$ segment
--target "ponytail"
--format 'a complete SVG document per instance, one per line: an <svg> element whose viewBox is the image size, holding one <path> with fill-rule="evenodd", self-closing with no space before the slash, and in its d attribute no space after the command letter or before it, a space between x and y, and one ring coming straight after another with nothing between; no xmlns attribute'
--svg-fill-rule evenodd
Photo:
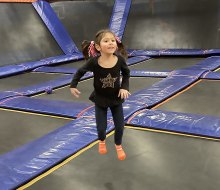
<svg viewBox="0 0 220 190"><path fill-rule="evenodd" d="M128 57L128 54L123 44L118 36L117 36L113 33L112 33L115 37L118 49L117 48L117 53L122 56L126 61Z"/></svg>
<svg viewBox="0 0 220 190"><path fill-rule="evenodd" d="M94 41L90 41L84 40L82 43L82 52L85 59L89 59L89 57L95 57L97 55L98 51L96 50Z"/></svg>
<svg viewBox="0 0 220 190"><path fill-rule="evenodd" d="M88 53L88 49L90 44L90 42L86 40L85 39L82 43L82 52L85 59L88 59L89 57Z"/></svg>
<svg viewBox="0 0 220 190"><path fill-rule="evenodd" d="M128 54L122 42L119 43L117 40L117 44L118 48L117 53L122 56L126 61L128 57Z"/></svg>

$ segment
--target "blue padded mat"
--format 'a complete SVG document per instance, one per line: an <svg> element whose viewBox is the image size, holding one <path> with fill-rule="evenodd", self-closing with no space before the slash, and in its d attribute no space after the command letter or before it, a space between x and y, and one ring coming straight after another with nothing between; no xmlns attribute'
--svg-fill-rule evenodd
<svg viewBox="0 0 220 190"><path fill-rule="evenodd" d="M160 130L164 130L181 133L191 134L200 136L204 136L216 138L220 138L220 133L219 129L220 123L220 118L216 117L201 115L192 114L184 113L172 112L157 110L147 110L145 109L136 114L132 117L127 120L127 123L133 125L140 127L147 128L151 128Z"/></svg>
<svg viewBox="0 0 220 190"><path fill-rule="evenodd" d="M1 189L10 189L15 188L46 171L58 163L59 163L88 145L97 140L97 135L94 118L80 118L82 119L77 119L62 127L32 142L18 148L6 154L0 156L0 173ZM109 132L113 129L111 123L109 123L108 132Z"/></svg>

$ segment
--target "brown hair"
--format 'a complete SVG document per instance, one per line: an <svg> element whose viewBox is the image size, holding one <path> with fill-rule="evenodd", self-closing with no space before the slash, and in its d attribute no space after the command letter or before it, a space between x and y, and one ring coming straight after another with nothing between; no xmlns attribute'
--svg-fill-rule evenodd
<svg viewBox="0 0 220 190"><path fill-rule="evenodd" d="M99 31L98 31L95 36L95 41L94 39L95 44L101 45L100 44L100 42L105 34L108 33L110 33L114 35L115 37L115 34L111 31L108 29L104 29ZM116 41L118 48L116 52L116 54L122 55L121 56L125 59L127 59L128 55L126 50L125 49L124 44L123 46L122 42L118 42L116 39ZM82 52L86 60L87 58L88 60L89 56L88 49L90 45L91 41L84 40L82 43ZM95 48L96 53L99 54L99 53Z"/></svg>

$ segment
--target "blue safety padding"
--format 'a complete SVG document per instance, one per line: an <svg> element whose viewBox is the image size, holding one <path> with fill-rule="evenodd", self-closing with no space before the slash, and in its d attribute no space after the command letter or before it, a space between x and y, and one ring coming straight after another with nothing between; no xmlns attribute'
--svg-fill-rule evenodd
<svg viewBox="0 0 220 190"><path fill-rule="evenodd" d="M202 70L198 70L200 71L193 70L191 71L187 69L184 69L180 70L172 71L167 78L159 82L154 84L150 87L149 88L138 91L130 95L128 99L127 98L123 105L125 119L137 111L141 110L141 109L153 107L155 105L163 101L168 98L192 84L199 79L201 75L206 71ZM92 108L86 112L82 115L86 117L90 116L92 112Z"/></svg>
<svg viewBox="0 0 220 190"><path fill-rule="evenodd" d="M43 92L45 92L48 88L52 88L52 89L67 85L68 83L69 85L72 79L72 75L68 75L68 76L59 77L58 79L51 80L44 83L38 84L31 86L29 86L21 88L8 90L9 91L0 92L0 100L2 100L6 98L18 96L28 96ZM89 76L88 74L87 76Z"/></svg>
<svg viewBox="0 0 220 190"><path fill-rule="evenodd" d="M199 50L193 49L184 50L182 49L168 49L166 50L161 50L160 53L161 56L178 55L196 55L194 56L199 55L209 55L216 54L220 53L220 50L210 50L212 51L206 50L201 50L197 49Z"/></svg>
<svg viewBox="0 0 220 190"><path fill-rule="evenodd" d="M44 67L37 68L32 71L36 72L40 72L51 73L59 73L72 74L76 73L77 69L76 68L72 68L58 67L50 67L42 66Z"/></svg>
<svg viewBox="0 0 220 190"><path fill-rule="evenodd" d="M135 111L133 110L140 110L144 107L141 105L130 104L124 103L123 106L124 120L128 119L132 114L134 114ZM94 105L92 106L91 106L84 110L79 114L78 115L78 119L79 117L84 118L95 118L95 109ZM113 123L112 115L109 109L108 110L107 115L107 119L109 123Z"/></svg>
<svg viewBox="0 0 220 190"><path fill-rule="evenodd" d="M134 104L130 103L132 104L127 103L127 101L126 99L124 104L123 105L124 120L125 119L129 118L134 112L137 112L134 110L139 110L143 109L143 105ZM91 107L87 107L89 108L81 112L78 116L79 117L91 118L91 117L95 118L95 110L94 106L89 106ZM112 117L110 110L109 110L107 114L108 121L111 121L112 120L111 116Z"/></svg>
<svg viewBox="0 0 220 190"><path fill-rule="evenodd" d="M220 56L214 56L207 58L193 66L192 66L188 68L193 70L194 69L202 70L201 69L205 70L210 71L217 69L219 66L220 68Z"/></svg>
<svg viewBox="0 0 220 190"><path fill-rule="evenodd" d="M219 131L220 123L220 118L212 116L200 115L184 113L173 112L158 110L142 110L141 112L134 116L134 117L127 120L127 123L140 127L146 128L150 128L175 132L182 133L191 134L201 136L205 136L209 137L218 138L220 137L220 129Z"/></svg>
<svg viewBox="0 0 220 190"><path fill-rule="evenodd" d="M83 110L82 111L81 113L77 115L78 119L79 117L83 118L81 117L88 118L95 118L95 107L96 106L92 105ZM123 104L124 119L126 120L128 118L134 113L134 109L137 109L137 105L132 104L128 105L129 104ZM108 122L113 122L112 115L109 109L108 108L107 117ZM143 108L141 107L143 106L139 106L139 109Z"/></svg>
<svg viewBox="0 0 220 190"><path fill-rule="evenodd" d="M170 75L173 77L177 76L178 77L184 76L196 79L199 79L205 72L206 74L206 70L199 69L197 70L192 70L191 67L188 68L176 70L172 70L174 71L170 72Z"/></svg>
<svg viewBox="0 0 220 190"><path fill-rule="evenodd" d="M134 70L130 70L130 76L133 77L167 77L171 71L153 71L145 70L147 71L143 70L136 70L132 69Z"/></svg>
<svg viewBox="0 0 220 190"><path fill-rule="evenodd" d="M0 107L1 105L1 104L5 102L6 100L7 102L7 99L19 96L23 96L23 94L18 93L11 91L2 91L4 92L0 92Z"/></svg>
<svg viewBox="0 0 220 190"><path fill-rule="evenodd" d="M111 30L121 39L122 39L124 32L125 27L126 25L127 19L129 12L131 4L131 0L115 0L115 2L112 14L109 25L110 30Z"/></svg>
<svg viewBox="0 0 220 190"><path fill-rule="evenodd" d="M204 54L207 55L219 55L220 51L220 49L206 49L208 50L204 50Z"/></svg>
<svg viewBox="0 0 220 190"><path fill-rule="evenodd" d="M134 64L147 60L152 58L148 56L135 56L137 57L132 57L127 59L127 65L129 65L129 66Z"/></svg>
<svg viewBox="0 0 220 190"><path fill-rule="evenodd" d="M25 71L31 70L31 69L42 66L48 64L44 61L37 61L35 62L28 62L16 65L11 65L0 67L0 78L5 77L16 74L21 73Z"/></svg>
<svg viewBox="0 0 220 190"><path fill-rule="evenodd" d="M38 13L53 36L65 54L72 54L80 52L63 26L57 16L48 2L41 0L35 1L37 2L32 3L34 7Z"/></svg>
<svg viewBox="0 0 220 190"><path fill-rule="evenodd" d="M96 124L94 118L81 118L75 120L64 126L40 138L18 148L12 151L0 156L0 173L1 189L15 189L41 174L49 169L53 167L72 155L76 153L93 142L97 140ZM109 123L107 131L109 132L114 129L112 123Z"/></svg>
<svg viewBox="0 0 220 190"><path fill-rule="evenodd" d="M63 76L56 79L50 80L46 82L30 86L20 88L12 90L12 92L18 93L23 95L26 96L33 95L42 92L46 92L44 91L48 88L52 88L52 89L64 86L70 83L72 79L72 75L66 75L68 76Z"/></svg>
<svg viewBox="0 0 220 190"><path fill-rule="evenodd" d="M78 60L82 59L82 54L80 54L76 53L78 54L68 55L64 55L47 58L43 59L39 61L32 62L28 62L15 65L12 65L0 67L0 78L5 77L16 74L21 73L25 71L28 71L36 68L39 67L47 65L53 65L57 64L61 62L71 61L74 60Z"/></svg>
<svg viewBox="0 0 220 190"><path fill-rule="evenodd" d="M182 90L188 86L196 81L205 71L195 71L191 73L190 72L189 70L178 70L170 73L172 74L168 77L159 82L154 84L150 87L146 89L141 90L134 93L128 98L124 104L125 107L133 107L134 112L142 108L149 108L163 101L178 92Z"/></svg>
<svg viewBox="0 0 220 190"><path fill-rule="evenodd" d="M40 67L33 70L36 72L41 72L56 73L60 73L73 74L78 70L74 68L57 67L59 68L55 67L51 67L43 66L44 67ZM134 57L128 58L127 63L128 65L132 65L146 60L151 58L147 56L137 56L139 57ZM52 64L51 62L50 64ZM47 61L48 63L48 60Z"/></svg>
<svg viewBox="0 0 220 190"><path fill-rule="evenodd" d="M203 79L207 79L220 80L220 72L208 72L204 74L201 78Z"/></svg>
<svg viewBox="0 0 220 190"><path fill-rule="evenodd" d="M76 118L81 112L83 110L91 106L90 104L82 102L70 102L58 100L50 100L49 97L50 96L48 93L48 99L44 99L27 97L15 97L7 99L0 101L0 107L3 108L7 108L25 111L39 113L53 115L59 116L72 118Z"/></svg>
<svg viewBox="0 0 220 190"><path fill-rule="evenodd" d="M131 56L151 56L149 57L154 56L158 56L159 55L158 51L159 53L159 50L137 50L129 49L127 50L130 57Z"/></svg>
<svg viewBox="0 0 220 190"><path fill-rule="evenodd" d="M195 81L195 79L186 77L169 77L159 82L154 84L150 87L146 89L141 90L134 93L128 98L124 104L126 107L130 107L133 105L134 112L140 109L141 108L149 108L155 105L156 104L161 102L176 93L190 84Z"/></svg>
<svg viewBox="0 0 220 190"><path fill-rule="evenodd" d="M135 70L131 70L130 72L130 76L133 77L166 77L168 76L170 71L151 71ZM37 72L54 73L59 73L72 74L76 73L77 69L75 68L56 67L50 67L42 66L44 67L37 68L32 71Z"/></svg>
<svg viewBox="0 0 220 190"><path fill-rule="evenodd" d="M200 49L165 49L163 50L159 50L159 55L166 56L167 54L167 56L171 55L172 56L179 55L183 56L184 55L188 56L189 54L189 56L192 55L203 55L204 53L204 51Z"/></svg>
<svg viewBox="0 0 220 190"><path fill-rule="evenodd" d="M46 92L46 91L48 88L53 90L53 89L64 86L69 85L71 81L73 76L71 75L66 75L68 76L63 76L56 79L50 80L46 82L34 85L21 88L15 89L10 90L12 91L7 91L0 93L0 98L3 98L1 99L8 97L16 96L20 95L25 96L29 96L44 92ZM92 77L93 75L91 72L87 72L81 79L81 81Z"/></svg>
<svg viewBox="0 0 220 190"><path fill-rule="evenodd" d="M219 54L220 50L208 50L190 49L174 49L156 50L134 50L130 49L129 51L128 49L129 55L130 56L145 56L143 55L150 56L169 56L173 55L174 56L190 56L207 55Z"/></svg>
<svg viewBox="0 0 220 190"><path fill-rule="evenodd" d="M71 55L61 55L53 57L46 58L41 60L41 61L45 61L47 64L48 65L54 65L64 62L72 61L81 60L83 57L84 56L80 53L75 53Z"/></svg>

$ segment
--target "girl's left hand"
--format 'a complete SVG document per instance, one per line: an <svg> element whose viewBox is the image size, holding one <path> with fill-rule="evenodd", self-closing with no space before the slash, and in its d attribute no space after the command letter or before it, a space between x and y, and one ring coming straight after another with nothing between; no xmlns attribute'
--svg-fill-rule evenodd
<svg viewBox="0 0 220 190"><path fill-rule="evenodd" d="M127 99L129 95L131 95L128 91L124 89L120 89L119 92L118 97L121 97L121 99Z"/></svg>

